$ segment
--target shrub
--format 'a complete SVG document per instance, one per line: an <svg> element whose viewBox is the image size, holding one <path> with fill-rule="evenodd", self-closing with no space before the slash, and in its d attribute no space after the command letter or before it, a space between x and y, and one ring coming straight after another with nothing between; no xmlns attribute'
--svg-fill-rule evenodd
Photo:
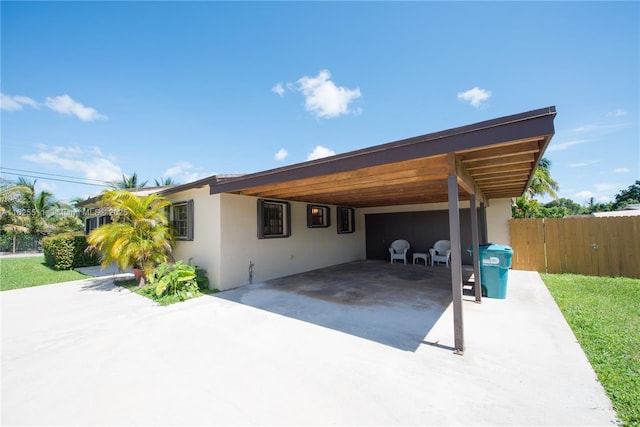
<svg viewBox="0 0 640 427"><path fill-rule="evenodd" d="M185 264L181 261L178 261L173 264L165 263L160 264L156 270L150 278L148 282L150 286L155 286L155 292L158 297L166 293L178 297L182 300L190 298L198 294L199 289L195 267Z"/></svg>
<svg viewBox="0 0 640 427"><path fill-rule="evenodd" d="M91 266L99 264L99 260L95 254L90 254L85 252L88 245L85 235L71 235L67 234L48 237L43 239L43 248L46 265L57 270L67 270L78 267Z"/></svg>
<svg viewBox="0 0 640 427"><path fill-rule="evenodd" d="M209 281L206 269L198 268L197 265L195 271L197 276L196 279L198 286L201 291L207 291L209 288Z"/></svg>
<svg viewBox="0 0 640 427"><path fill-rule="evenodd" d="M73 245L74 253L72 269L73 268L91 266L95 266L100 264L99 254L95 252L87 251L87 247L89 246L86 236L83 234L78 235L73 235Z"/></svg>

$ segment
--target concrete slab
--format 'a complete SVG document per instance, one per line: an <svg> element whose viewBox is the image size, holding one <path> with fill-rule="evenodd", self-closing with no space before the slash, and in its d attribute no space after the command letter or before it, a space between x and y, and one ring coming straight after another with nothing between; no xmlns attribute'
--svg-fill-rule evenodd
<svg viewBox="0 0 640 427"><path fill-rule="evenodd" d="M486 300L479 306L470 298L464 302L467 350L463 357L452 355L453 332L451 308L444 296L434 303L419 300L425 294L412 283L407 284L409 297L391 298L398 294L377 283L384 298L364 304L334 302L337 292L314 288L318 283L303 283L299 290L293 285L267 283L205 297L163 308L146 299L113 286L109 277L1 292L2 324L2 425L150 425L329 425L614 425L615 414L584 355L537 273L511 271L507 300ZM412 332L396 340L386 329L397 330L406 324ZM421 310L430 313L417 320L412 317ZM358 297L347 292L344 299Z"/></svg>
<svg viewBox="0 0 640 427"><path fill-rule="evenodd" d="M94 277L116 276L119 277L122 275L127 274L133 275L133 269L121 270L116 264L112 264L104 268L100 266L79 267L75 269L77 271L83 274Z"/></svg>

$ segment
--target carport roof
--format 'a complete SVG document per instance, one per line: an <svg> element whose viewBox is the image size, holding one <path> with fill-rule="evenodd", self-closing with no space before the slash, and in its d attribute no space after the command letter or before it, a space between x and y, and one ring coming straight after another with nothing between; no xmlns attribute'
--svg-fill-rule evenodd
<svg viewBox="0 0 640 427"><path fill-rule="evenodd" d="M210 194L231 193L266 198L358 207L444 202L448 200L447 176L457 175L460 199L468 199L470 194L475 194L479 200L515 197L522 195L529 185L539 161L554 134L555 106L544 108L406 139L320 159L250 174L230 177L214 176L189 184L172 188L165 194L209 184Z"/></svg>

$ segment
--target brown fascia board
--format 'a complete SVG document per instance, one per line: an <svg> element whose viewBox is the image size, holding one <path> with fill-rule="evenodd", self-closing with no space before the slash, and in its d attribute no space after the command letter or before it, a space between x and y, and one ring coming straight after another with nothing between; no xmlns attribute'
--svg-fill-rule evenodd
<svg viewBox="0 0 640 427"><path fill-rule="evenodd" d="M534 177L536 169L538 168L539 163L543 156L552 138L553 134L551 134L543 140L541 144L540 149L536 156L533 164L532 171L526 184L524 193L530 186Z"/></svg>
<svg viewBox="0 0 640 427"><path fill-rule="evenodd" d="M216 194L236 191L257 186L342 172L418 158L432 156L536 137L547 136L544 149L554 131L553 120L556 114L555 105L544 108L494 119L460 127L401 140L320 159L246 175L238 178L223 181L209 180L210 194Z"/></svg>
<svg viewBox="0 0 640 427"><path fill-rule="evenodd" d="M210 176L188 183L174 186L158 193L160 195L164 196L202 187L205 185L214 183L219 182L224 182L225 180L234 179L244 176L244 174L221 174L219 175L214 175Z"/></svg>

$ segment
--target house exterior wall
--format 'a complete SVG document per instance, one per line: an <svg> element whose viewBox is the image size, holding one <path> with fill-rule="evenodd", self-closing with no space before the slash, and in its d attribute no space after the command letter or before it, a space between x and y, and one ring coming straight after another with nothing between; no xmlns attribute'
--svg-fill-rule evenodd
<svg viewBox="0 0 640 427"><path fill-rule="evenodd" d="M175 260L181 260L186 263L190 260L191 264L206 269L211 288L217 287L220 282L220 258L221 220L220 195L210 195L208 185L201 188L188 190L166 196L171 203L178 203L193 200L194 215L193 220L193 240L177 240L173 253Z"/></svg>
<svg viewBox="0 0 640 427"><path fill-rule="evenodd" d="M413 253L426 253L439 240L449 240L449 216L447 210L424 210L418 211L369 214L365 215L366 231L366 258L390 261L390 255L388 249L393 241L397 239L403 239L409 241L410 245L407 258L408 263L413 262ZM460 226L462 257L463 264L471 264L472 260L466 249L472 246L470 208L460 208Z"/></svg>
<svg viewBox="0 0 640 427"><path fill-rule="evenodd" d="M507 245L511 245L509 222L512 216L511 203L511 198L505 198L503 199L491 199L489 205L486 210L487 224L487 238L488 242L498 243Z"/></svg>
<svg viewBox="0 0 640 427"><path fill-rule="evenodd" d="M365 258L364 217L356 209L355 214L355 233L338 234L336 230L337 208L331 205L331 226L326 228L307 228L307 203L291 202L291 236L283 238L257 239L257 198L230 194L210 195L208 187L168 195L167 199L173 204L193 200L194 214L194 237L192 241L178 240L173 253L175 259L191 263L207 270L211 287L222 290L333 265ZM249 268L251 262L253 266L251 278Z"/></svg>
<svg viewBox="0 0 640 427"><path fill-rule="evenodd" d="M492 199L486 209L487 229L487 241L492 242L510 245L509 220L512 216L511 205L511 199L506 198L504 199ZM366 208L361 210L362 215L373 214L409 212L430 211L448 211L448 203L440 203L394 206ZM468 209L470 205L468 201L462 201L458 204L460 209Z"/></svg>
<svg viewBox="0 0 640 427"><path fill-rule="evenodd" d="M224 290L342 263L366 258L366 243L365 214L421 211L446 210L449 206L445 203L359 209L355 209L355 233L337 234L337 206L330 206L331 226L326 228L307 228L307 203L291 202L291 236L283 238L257 239L257 204L258 198L231 194L209 195L209 188L205 187L168 195L167 199L173 203L194 200L194 237L192 241L178 240L174 252L174 259L191 263L207 270L211 287ZM510 245L508 221L511 215L510 199L493 200L487 210L488 240ZM468 208L468 202L460 202L460 208Z"/></svg>
<svg viewBox="0 0 640 427"><path fill-rule="evenodd" d="M222 225L220 243L220 279L216 286L220 289L227 289L289 275L365 258L364 216L355 209L355 233L338 234L336 226L337 220L337 206L330 206L331 226L326 228L307 228L307 203L291 202L291 236L284 238L257 239L257 198L230 194L221 194L220 206ZM249 274L250 262L252 266L252 278Z"/></svg>

